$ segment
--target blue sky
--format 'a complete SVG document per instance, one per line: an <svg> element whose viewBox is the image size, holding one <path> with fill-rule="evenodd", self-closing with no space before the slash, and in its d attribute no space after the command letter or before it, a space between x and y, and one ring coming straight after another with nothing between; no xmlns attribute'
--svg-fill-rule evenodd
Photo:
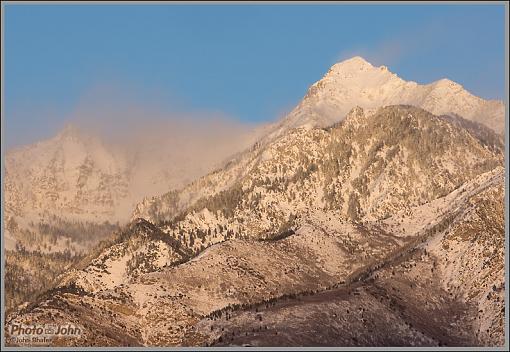
<svg viewBox="0 0 510 352"><path fill-rule="evenodd" d="M505 97L504 32L504 5L498 5L287 5L243 6L225 5L21 5L11 4L4 7L4 132L6 147L30 142L52 135L61 127L83 101L115 95L118 103L124 100L154 106L171 111L195 111L220 113L243 121L256 122L273 120L288 110L301 99L310 84L321 78L332 64L350 56L362 55L374 64L384 64L404 79L425 83L446 77L458 82L473 93L486 98L501 98Z"/></svg>

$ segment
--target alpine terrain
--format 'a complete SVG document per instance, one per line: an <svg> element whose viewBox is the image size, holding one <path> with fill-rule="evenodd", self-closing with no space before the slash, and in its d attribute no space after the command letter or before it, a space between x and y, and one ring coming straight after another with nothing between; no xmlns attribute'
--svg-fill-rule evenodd
<svg viewBox="0 0 510 352"><path fill-rule="evenodd" d="M19 245L7 254L14 258L6 282L12 279L9 294L15 295L23 284L33 288L30 295L14 301L6 317L6 337L17 338L12 326L46 324L80 326L80 335L55 337L46 344L57 346L502 346L505 342L505 233L504 104L475 97L453 81L443 80L424 85L404 81L384 67L374 67L359 56L334 65L321 80L313 84L301 102L284 119L266 127L251 141L206 171L193 173L194 179L145 198L133 207L126 224L117 223L125 199L131 199L132 176L140 165L118 156L96 141L81 147L71 130L53 140L20 150L6 161L6 208L13 221L8 222L11 240ZM52 283L38 286L33 264L37 256L52 256L46 265ZM63 259L46 247L36 248L50 236L56 239L50 245L74 249ZM86 226L53 217L52 208L67 218L88 222ZM30 212L42 222L30 225ZM63 228L61 236L51 234L55 228ZM25 344L14 338L10 345ZM35 225L39 231L25 230Z"/></svg>

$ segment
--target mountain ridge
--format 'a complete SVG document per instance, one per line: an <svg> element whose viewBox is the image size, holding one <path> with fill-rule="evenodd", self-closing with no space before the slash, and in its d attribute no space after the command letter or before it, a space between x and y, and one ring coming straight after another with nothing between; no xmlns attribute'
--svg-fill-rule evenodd
<svg viewBox="0 0 510 352"><path fill-rule="evenodd" d="M278 135L287 129L309 124L313 126L324 127L343 119L346 113L355 106L366 108L372 108L388 105L405 104L417 106L436 114L448 114L455 113L469 120L481 123L491 128L500 134L504 133L504 118L505 114L503 102L499 100L486 100L477 97L468 92L459 84L448 79L440 79L429 84L421 85L413 81L406 81L390 71L386 66L375 67L360 56L334 64L323 77L323 78L311 85L301 102L280 122L274 134Z"/></svg>

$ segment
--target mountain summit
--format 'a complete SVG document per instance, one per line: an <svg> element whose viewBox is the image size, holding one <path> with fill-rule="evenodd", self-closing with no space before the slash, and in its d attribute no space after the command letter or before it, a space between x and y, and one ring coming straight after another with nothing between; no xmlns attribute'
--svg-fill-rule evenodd
<svg viewBox="0 0 510 352"><path fill-rule="evenodd" d="M331 67L329 72L336 72L352 70L353 71L366 71L375 67L362 57L356 56L349 59L339 62L335 64Z"/></svg>
<svg viewBox="0 0 510 352"><path fill-rule="evenodd" d="M371 109L381 106L402 104L420 107L436 115L455 114L472 121L484 124L498 133L502 134L504 130L504 106L502 101L492 100L487 100L474 96L459 84L448 79L442 79L428 84L422 85L412 81L406 81L399 77L385 66L375 67L359 55L350 59L334 64L322 78L311 86L299 105L277 125L273 135L279 136L289 129L302 126L325 127L342 120L349 111L356 106Z"/></svg>

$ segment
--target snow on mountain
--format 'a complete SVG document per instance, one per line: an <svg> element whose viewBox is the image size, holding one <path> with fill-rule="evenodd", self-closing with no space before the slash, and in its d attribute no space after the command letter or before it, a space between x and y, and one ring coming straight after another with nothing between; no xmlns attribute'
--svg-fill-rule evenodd
<svg viewBox="0 0 510 352"><path fill-rule="evenodd" d="M249 150L242 154L234 155L226 166L231 172L221 174L221 178L214 174L208 175L206 179L199 179L191 184L184 193L186 197L175 198L172 192L166 193L162 196L147 197L136 206L132 219L139 217L150 217L147 211L164 213L170 210L176 211L181 210L201 197L216 193L232 185L240 178L246 175L256 161L252 156L255 150L271 143L296 128L328 127L344 119L349 111L356 107L374 111L379 107L393 105L410 105L422 108L436 115L448 115L461 117L476 124L471 127L481 130L488 135L493 136L478 125L486 126L500 134L503 133L505 112L503 102L494 100L485 100L472 95L455 82L443 79L424 86L412 81L406 81L389 71L386 66L375 67L361 57L358 56L333 65L323 78L311 86L302 101L283 119L266 127L259 141ZM500 137L495 136L497 145L501 145Z"/></svg>
<svg viewBox="0 0 510 352"><path fill-rule="evenodd" d="M386 105L401 104L415 105L436 114L454 114L476 122L480 122L502 133L504 126L504 105L498 101L486 101L472 95L457 84L445 79L426 85L404 81L385 67L375 67L359 56L333 65L323 78L311 86L300 104L286 118L271 126L265 126L230 148L220 150L208 160L197 161L190 153L204 153L183 141L180 147L166 143L164 138L157 141L148 141L142 150L133 149L122 152L69 126L54 138L7 153L5 175L6 213L26 228L29 221L36 221L53 213L72 220L109 221L125 220L133 208L143 208L151 202L150 197L181 187L218 166L227 155L231 153L231 165L238 170L223 180L216 180L216 189L207 191L199 182L195 184L197 197L214 193L228 186L249 169L242 161L244 155L235 153L242 151L261 136L260 142L254 146L266 144L296 127L325 127L341 120L355 106L371 109ZM12 248L16 237L9 233L6 237Z"/></svg>
<svg viewBox="0 0 510 352"><path fill-rule="evenodd" d="M504 334L499 291L486 300L488 288L502 284L502 251L489 244L492 235L499 245L504 238L502 197L504 176L503 150L490 148L473 133L418 108L407 106L390 106L368 113L359 108L353 110L344 121L330 128L297 129L270 145L255 150L253 160L243 162L251 168L231 186L198 201L181 214L173 214L156 225L140 218L95 251L76 269L65 274L57 287L39 298L36 303L9 315L6 322L19 321L84 324L86 333L76 341L68 340L63 343L83 345L140 345L171 346L216 344L241 335L254 339L256 344L271 344L273 340L262 340L257 333L261 327L259 313L279 302L296 299L289 309L298 306L303 298L311 294L318 302L320 292L343 293L342 311L326 310L326 317L347 315L354 322L345 327L347 335L359 322L362 341L384 343L387 339L386 325L397 326L396 336L403 336L401 344L436 346L444 343L500 345ZM264 316L264 321L276 321L269 329L286 320L290 326L315 314L275 312L270 309ZM249 327L229 332L230 316L251 313ZM233 169L225 168L201 179L202 185L226 178ZM367 316L383 320L366 334ZM471 263L469 273L460 265L448 261L457 258ZM466 296L465 301L453 301L453 292ZM471 333L477 329L488 329L478 337ZM283 326L274 336L289 333ZM451 280L451 272L459 272L458 280ZM488 262L485 253L488 249L493 254ZM468 312L459 317L460 307ZM291 336L298 341L302 333ZM486 261L495 270L484 267Z"/></svg>
<svg viewBox="0 0 510 352"><path fill-rule="evenodd" d="M385 66L375 67L364 59L358 56L333 65L322 79L312 85L303 99L283 120L278 123L272 135L273 137L281 135L290 129L302 126L312 126L325 127L342 120L349 111L356 106L368 109L376 108L381 106L402 104L420 107L436 115L450 114L454 113L466 119L484 124L499 133L504 133L505 109L502 101L482 99L471 94L460 85L448 79L442 79L429 84L421 85L412 81L405 81L392 72Z"/></svg>
<svg viewBox="0 0 510 352"><path fill-rule="evenodd" d="M383 320L363 340L386 343L385 325L397 326L403 344L442 345L444 341L468 345L472 343L500 344L503 336L501 305L502 270L504 152L502 136L481 124L502 132L503 104L476 98L451 81L441 80L428 85L406 82L383 67L375 67L358 57L334 65L323 79L313 85L301 103L281 122L264 131L270 132L250 148L233 155L217 169L176 190L145 199L137 205L130 224L99 245L81 262L59 277L59 284L32 304L11 313L6 321L69 322L86 324L86 331L77 345L186 345L221 344L227 337L228 323L217 321L225 313L225 322L234 314L241 320L253 306L292 297L297 298L339 288L349 292L341 307L365 332L366 314ZM68 129L50 142L18 150L9 162L10 213L21 217L27 209L65 211L109 218L123 201L130 198L134 182L154 173L150 172L135 178L144 156L120 157L94 139L81 138L76 130ZM263 327L252 317L243 339ZM285 320L285 311L274 314L275 326ZM26 176L36 192L16 179ZM425 316L435 319L431 330L423 322ZM35 148L44 157L34 157L30 148ZM462 307L467 313L462 318L455 315ZM456 312L438 318L437 312ZM305 319L298 308L295 316Z"/></svg>
<svg viewBox="0 0 510 352"><path fill-rule="evenodd" d="M21 218L35 212L40 213L54 211L61 211L75 218L91 220L105 220L116 216L114 210L127 195L128 189L127 160L115 155L99 140L90 136L81 134L74 126L68 126L60 133L51 139L7 152L5 166L6 170L5 189L6 212Z"/></svg>
<svg viewBox="0 0 510 352"><path fill-rule="evenodd" d="M162 132L148 136L141 131L135 138L107 143L97 135L69 124L53 138L6 152L5 168L5 215L10 225L6 229L6 248L13 249L17 240L26 246L35 248L49 239L39 235L39 224L54 224L57 220L61 225L57 232L64 235L71 222L88 222L92 225L107 221L111 223L126 222L134 207L145 197L182 187L215 167L219 167L226 157L249 146L261 132L257 130L247 130L240 127L233 129L239 133L226 141L224 137L228 130L204 136L205 126L197 132L190 131L194 126L187 126L188 136L178 137L178 127L168 132L176 136L169 138ZM64 247L55 243L52 247L55 251Z"/></svg>
<svg viewBox="0 0 510 352"><path fill-rule="evenodd" d="M143 218L153 223L169 237L195 253L224 240L246 238L263 239L278 235L310 218L330 217L342 221L381 221L396 213L430 202L451 192L469 180L502 164L502 146L491 148L475 134L421 109L409 106L391 106L367 112L360 108L353 109L344 121L327 129L295 129L282 138L264 147L255 148L238 161L203 177L179 191L173 191L139 205L132 218Z"/></svg>
<svg viewBox="0 0 510 352"><path fill-rule="evenodd" d="M502 142L497 149L490 148L475 134L449 123L447 119L435 116L421 109L410 106L392 106L370 111L355 107L342 123L328 129L316 128L299 128L291 130L283 137L267 145L259 144L224 168L201 178L179 191L148 199L138 205L133 215L133 219L141 217L153 222L171 219L195 204L202 207L208 199L228 200L243 207L260 199L263 203L257 203L257 211L247 206L246 213L236 212L236 219L246 216L246 222L234 226L233 231L245 232L247 224L257 223L260 231L275 231L279 221L310 207L325 209L332 204L347 218L354 219L367 216L381 218L398 208L420 204L451 190L466 180L470 174L489 169L501 162ZM246 199L239 199L239 194L246 194L247 189L252 195Z"/></svg>

